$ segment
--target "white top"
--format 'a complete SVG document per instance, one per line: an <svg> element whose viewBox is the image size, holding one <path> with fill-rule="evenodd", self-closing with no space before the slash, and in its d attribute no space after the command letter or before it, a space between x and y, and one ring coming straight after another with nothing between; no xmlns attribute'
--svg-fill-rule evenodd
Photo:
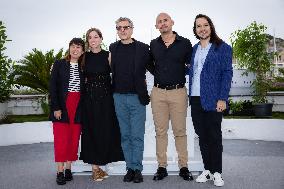
<svg viewBox="0 0 284 189"><path fill-rule="evenodd" d="M200 77L203 67L206 57L212 44L210 43L204 48L202 48L199 44L194 58L193 76L192 81L191 96L200 96Z"/></svg>
<svg viewBox="0 0 284 189"><path fill-rule="evenodd" d="M69 83L68 92L79 92L80 90L80 80L78 67L78 63L76 63L70 62L70 74Z"/></svg>

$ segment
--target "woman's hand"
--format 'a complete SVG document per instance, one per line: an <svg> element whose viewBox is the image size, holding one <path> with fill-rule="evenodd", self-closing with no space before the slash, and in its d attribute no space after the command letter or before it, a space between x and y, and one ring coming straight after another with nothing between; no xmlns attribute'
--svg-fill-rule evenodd
<svg viewBox="0 0 284 189"><path fill-rule="evenodd" d="M216 112L221 112L225 110L226 108L226 101L220 100L218 100L216 110L218 111Z"/></svg>
<svg viewBox="0 0 284 189"><path fill-rule="evenodd" d="M54 111L54 117L58 120L62 119L61 118L62 113L61 110L56 110L58 111Z"/></svg>

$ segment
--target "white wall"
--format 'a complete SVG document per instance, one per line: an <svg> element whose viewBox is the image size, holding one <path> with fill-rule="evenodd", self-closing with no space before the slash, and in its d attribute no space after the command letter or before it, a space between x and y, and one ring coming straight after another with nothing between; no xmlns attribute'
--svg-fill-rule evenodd
<svg viewBox="0 0 284 189"><path fill-rule="evenodd" d="M44 99L45 99L45 95L12 95L8 102L8 106L7 113L10 115L22 115L39 114L43 114L43 111L41 107L41 100Z"/></svg>

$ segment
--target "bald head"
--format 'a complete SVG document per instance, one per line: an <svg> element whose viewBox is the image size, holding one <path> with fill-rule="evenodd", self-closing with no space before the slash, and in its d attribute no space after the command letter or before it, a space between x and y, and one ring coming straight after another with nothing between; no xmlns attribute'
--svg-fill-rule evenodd
<svg viewBox="0 0 284 189"><path fill-rule="evenodd" d="M156 19L156 23L155 28L159 30L161 34L171 33L172 31L172 27L174 24L174 22L169 15L170 14L165 13L162 13L158 14L158 15Z"/></svg>
<svg viewBox="0 0 284 189"><path fill-rule="evenodd" d="M168 18L169 20L173 20L172 19L169 14L162 12L161 14L160 12L156 18L156 25L160 19L163 18Z"/></svg>

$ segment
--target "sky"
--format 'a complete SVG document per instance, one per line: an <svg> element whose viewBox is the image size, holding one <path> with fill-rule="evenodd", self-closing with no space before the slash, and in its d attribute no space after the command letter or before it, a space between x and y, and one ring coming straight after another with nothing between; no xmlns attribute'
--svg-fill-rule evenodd
<svg viewBox="0 0 284 189"><path fill-rule="evenodd" d="M92 27L98 28L102 31L104 39L104 43L108 45L116 40L115 20L121 17L129 17L134 23L134 32L133 37L137 40L149 44L152 39L158 37L159 33L155 28L155 20L157 15L161 12L166 12L171 16L175 23L172 29L179 34L191 40L194 45L197 41L192 31L195 16L200 13L208 15L212 19L219 37L230 44L230 37L231 33L239 29L243 29L254 21L261 23L267 26L267 33L284 39L284 0L196 0L126 0L122 1L112 0L50 0L43 1L35 0L1 0L0 13L0 19L6 26L8 38L13 41L7 43L5 54L13 60L17 60L21 59L35 48L45 52L54 48L56 52L61 48L67 50L69 41L74 37L82 37L87 30Z"/></svg>

